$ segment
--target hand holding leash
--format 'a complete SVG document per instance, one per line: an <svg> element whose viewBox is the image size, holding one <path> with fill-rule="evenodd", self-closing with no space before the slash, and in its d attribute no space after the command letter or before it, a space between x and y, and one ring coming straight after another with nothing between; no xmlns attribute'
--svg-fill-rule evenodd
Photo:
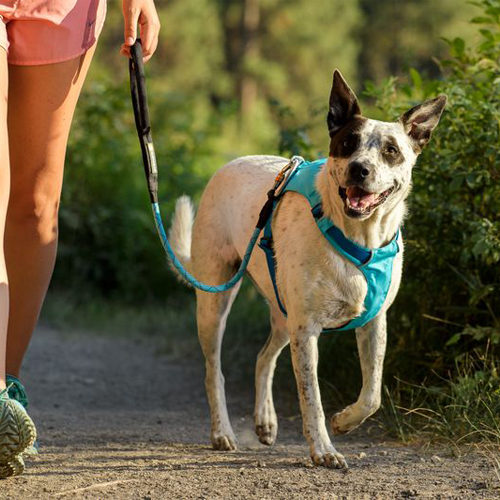
<svg viewBox="0 0 500 500"><path fill-rule="evenodd" d="M124 36L124 42L120 50L123 55L130 57L131 48L137 40L137 26L139 23L140 33L143 43L143 61L146 62L151 58L157 47L160 27L160 22L153 0L123 0Z"/></svg>

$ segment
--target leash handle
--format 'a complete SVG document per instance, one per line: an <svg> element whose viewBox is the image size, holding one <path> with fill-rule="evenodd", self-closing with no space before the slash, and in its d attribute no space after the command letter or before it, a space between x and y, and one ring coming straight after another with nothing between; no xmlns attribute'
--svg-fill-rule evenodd
<svg viewBox="0 0 500 500"><path fill-rule="evenodd" d="M158 178L157 161L152 138L149 112L146 88L142 46L140 39L137 39L133 46L130 48L131 56L129 63L130 87L136 127L141 147L144 169L148 187L151 203L158 203Z"/></svg>

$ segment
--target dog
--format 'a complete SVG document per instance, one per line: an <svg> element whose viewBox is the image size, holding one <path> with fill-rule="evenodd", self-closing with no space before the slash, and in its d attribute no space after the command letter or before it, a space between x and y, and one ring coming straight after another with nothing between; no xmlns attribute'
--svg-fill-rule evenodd
<svg viewBox="0 0 500 500"><path fill-rule="evenodd" d="M318 338L323 329L340 327L362 314L369 285L363 273L328 242L316 224L307 200L297 192L286 192L273 212L272 225L277 291L287 310L287 317L280 309L263 251L254 250L246 272L269 304L271 329L268 340L258 355L255 379L255 431L261 443L271 446L275 441L278 428L272 393L273 374L278 356L284 347L289 343L299 397L304 432L314 464L338 468L348 468L345 459L334 447L328 433L317 380ZM358 100L339 71L334 71L327 121L330 140L328 157L316 177L315 185L321 199L323 213L349 240L362 247L378 249L394 239L406 215L405 201L410 192L412 170L416 160L438 123L446 103L446 96L442 95L414 107L405 113L395 122L382 122L362 116ZM204 190L196 216L190 198L183 196L177 200L170 233L170 241L181 262L200 281L211 284L221 284L231 278L240 264L260 210L277 174L290 160L274 156L247 156L233 160L215 173ZM206 363L206 387L211 417L211 440L214 450L236 450L236 439L228 416L220 357L222 340L229 311L239 289L239 284L227 292L213 294L196 290L198 335ZM401 280L403 252L402 238L399 236L399 250L393 260L388 292L377 315L365 325L355 329L363 381L358 400L330 418L333 435L352 431L380 407L383 363L386 345L386 313L396 296Z"/></svg>

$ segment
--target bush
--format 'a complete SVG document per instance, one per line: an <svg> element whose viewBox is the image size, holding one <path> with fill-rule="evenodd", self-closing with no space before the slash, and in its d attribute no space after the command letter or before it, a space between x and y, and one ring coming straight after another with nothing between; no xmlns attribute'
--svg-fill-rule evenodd
<svg viewBox="0 0 500 500"><path fill-rule="evenodd" d="M378 107L389 111L395 117L411 105L440 93L448 94L449 104L431 142L422 154L414 173L414 187L409 199L409 217L403 231L406 242L404 278L398 298L390 313L389 325L388 372L410 382L406 384L389 379L385 409L386 418L401 434L411 428L426 429L455 439L490 438L499 443L499 382L497 357L500 340L500 177L499 137L500 133L500 0L481 0L483 15L470 21L478 25L482 41L472 49L460 38L448 41L451 57L442 63L444 77L439 80L428 80L413 69L410 73L409 83L401 84L390 78L381 89L369 84L366 95L376 98ZM420 409L408 413L404 420L396 406ZM486 359L491 360L480 367L470 359Z"/></svg>
<svg viewBox="0 0 500 500"><path fill-rule="evenodd" d="M412 365L416 362L421 368L417 376L422 376L431 367L442 372L448 369L459 354L487 344L497 345L500 341L500 326L498 314L500 310L500 230L500 158L498 153L500 113L500 70L498 56L500 45L500 2L496 0L482 0L484 15L471 21L480 25L482 40L478 47L468 48L460 38L449 41L451 59L442 63L446 76L441 80L427 80L415 71L411 71L411 84L397 86L394 81L389 82L390 91L379 91L380 105L391 110L395 116L420 100L441 93L448 94L448 107L429 146L423 152L414 173L414 188L409 200L409 218L404 230L406 245L406 261L403 284L397 301L391 313L391 331L405 333L404 338L398 337L399 347L391 351L390 360L396 371L404 370L409 357L398 355L403 351L413 353ZM395 99L397 89L404 95L404 99Z"/></svg>

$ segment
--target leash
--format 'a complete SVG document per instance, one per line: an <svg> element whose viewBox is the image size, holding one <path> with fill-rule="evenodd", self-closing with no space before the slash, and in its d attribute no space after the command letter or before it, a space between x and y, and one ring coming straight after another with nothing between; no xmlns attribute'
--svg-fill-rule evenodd
<svg viewBox="0 0 500 500"><path fill-rule="evenodd" d="M227 291L238 283L245 273L252 253L260 233L272 215L276 198L276 192L283 183L287 176L303 159L299 157L293 157L289 163L278 173L273 186L267 193L268 198L261 210L255 227L238 270L234 276L227 282L219 285L210 285L202 283L187 271L176 256L168 239L162 220L158 199L158 172L157 163L152 136L147 97L142 46L139 38L130 49L131 55L129 62L130 85L132 102L136 127L141 149L145 175L156 228L165 252L175 268L186 281L194 287L206 292L214 293Z"/></svg>

